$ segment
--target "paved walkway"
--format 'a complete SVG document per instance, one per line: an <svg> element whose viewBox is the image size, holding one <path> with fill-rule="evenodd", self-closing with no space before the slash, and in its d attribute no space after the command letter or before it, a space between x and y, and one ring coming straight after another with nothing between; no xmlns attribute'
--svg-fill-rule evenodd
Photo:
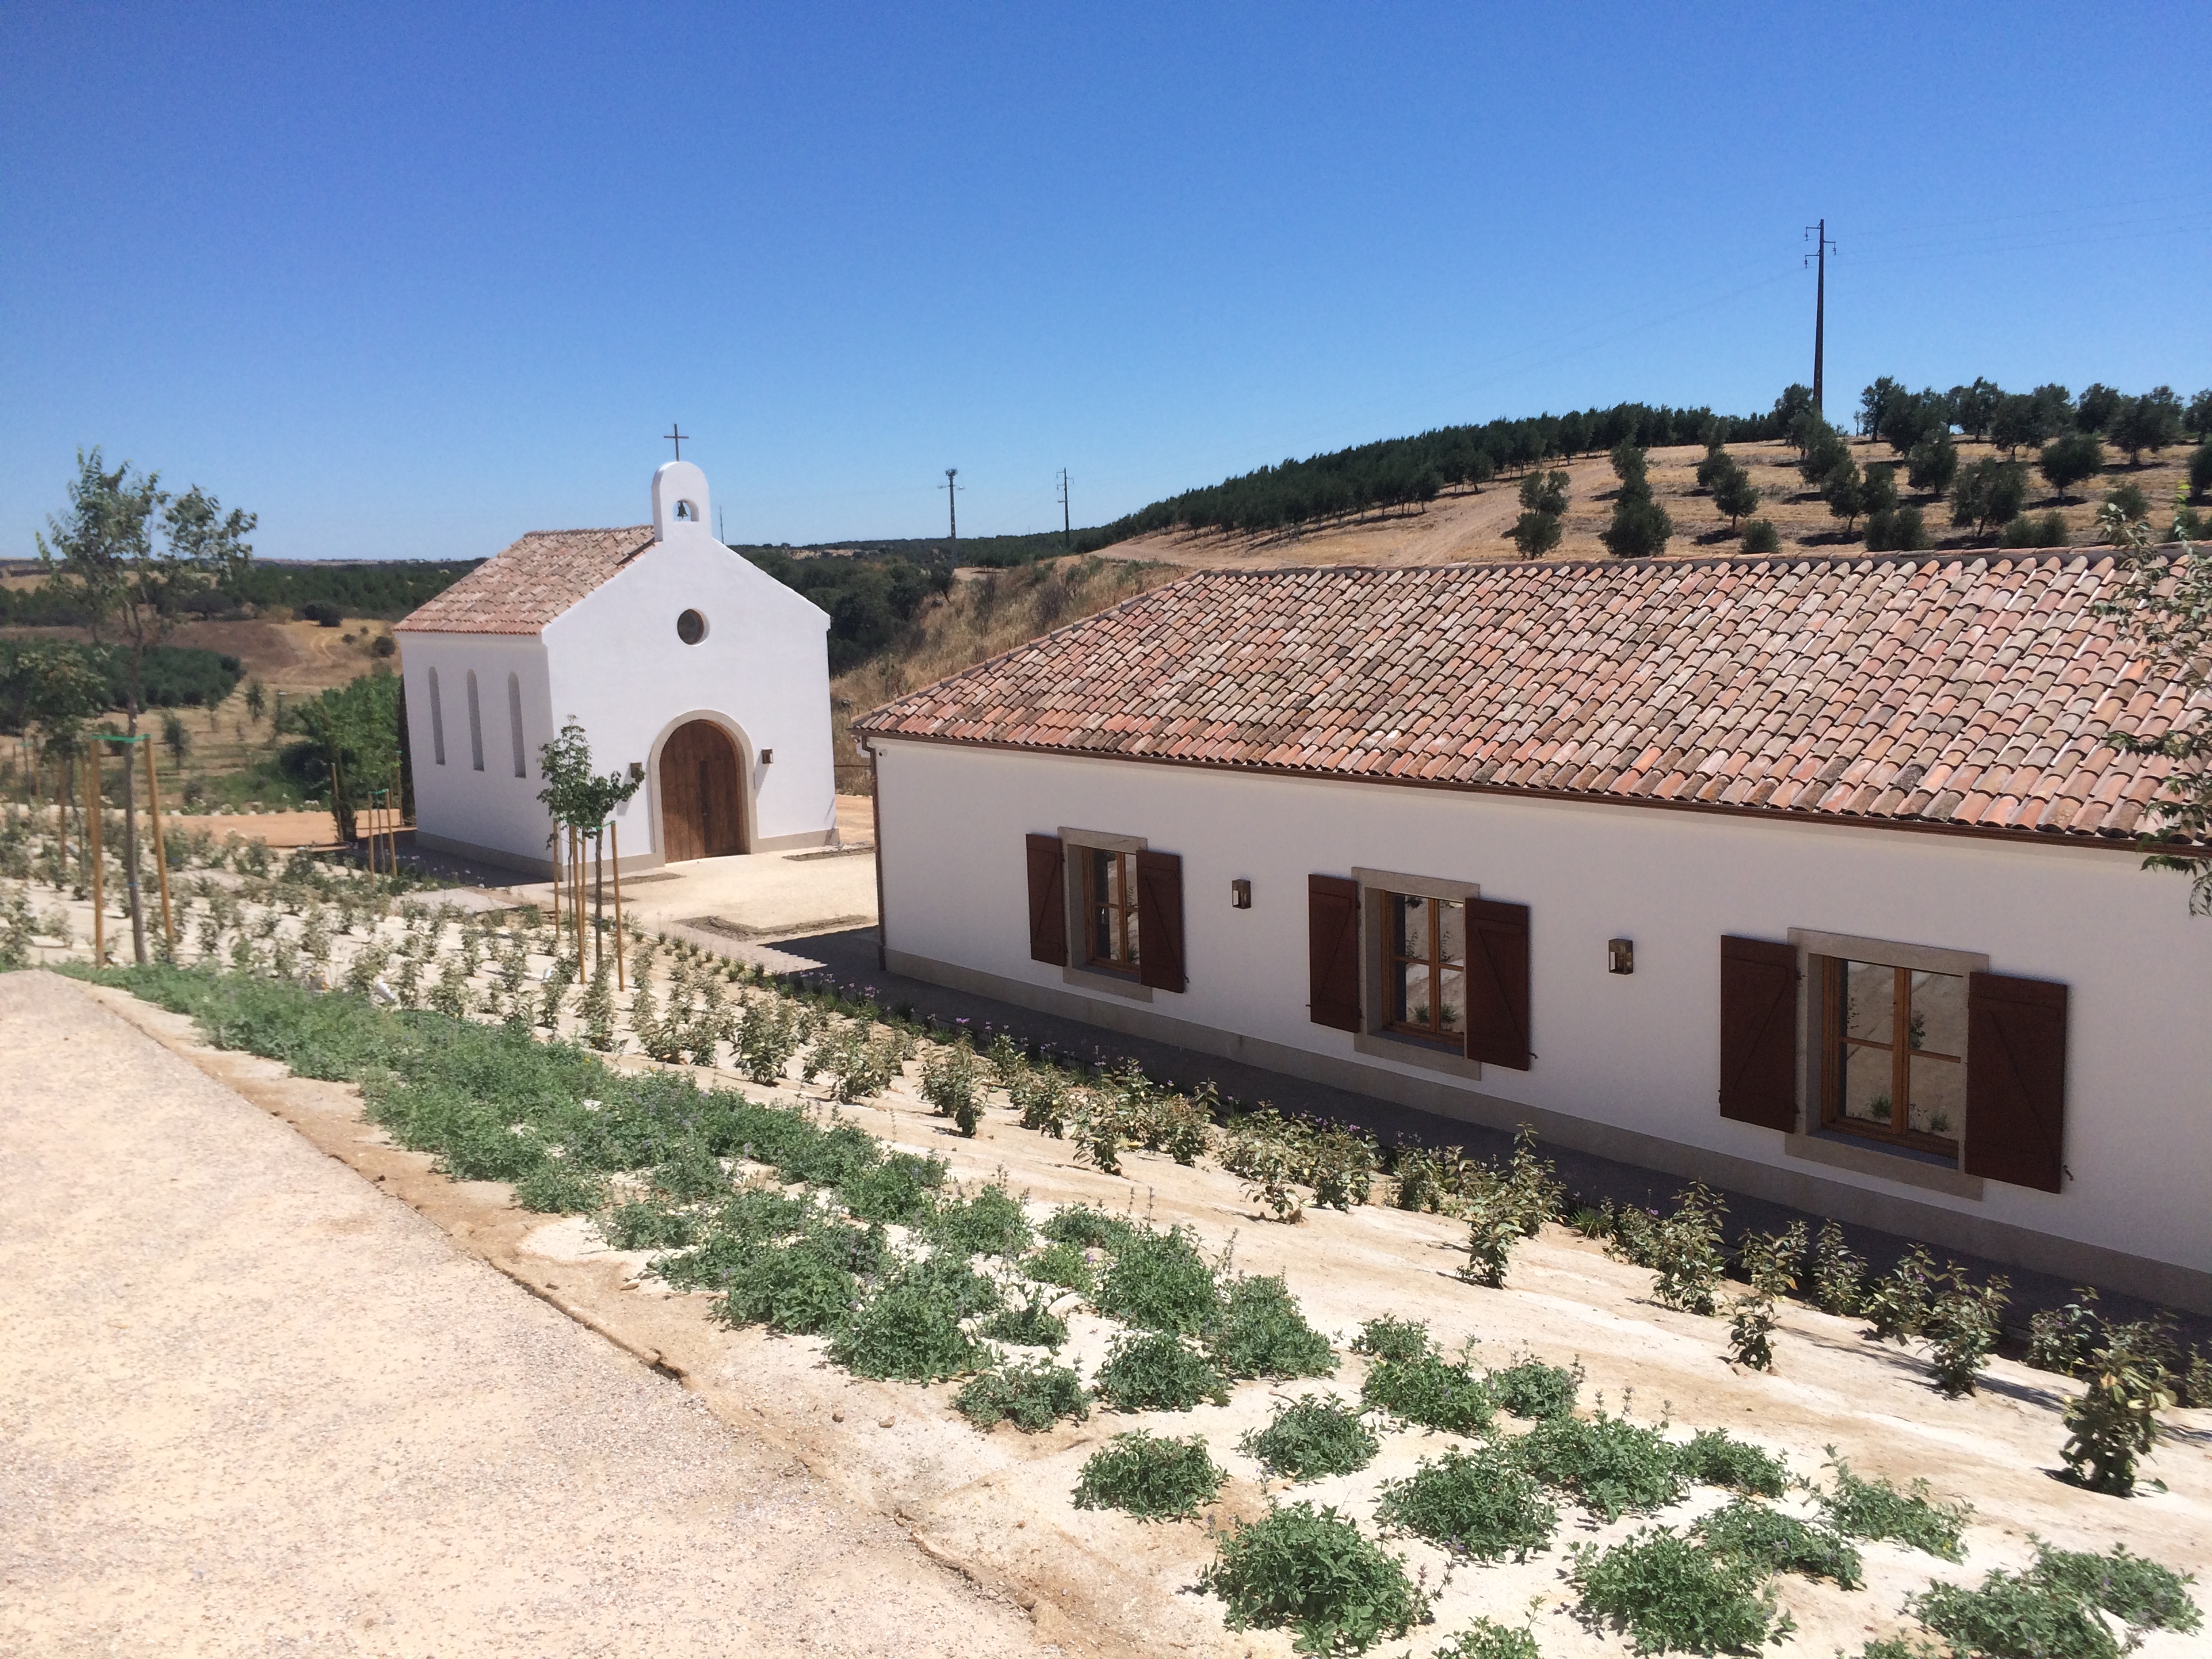
<svg viewBox="0 0 2212 1659"><path fill-rule="evenodd" d="M723 1425L687 1394L457 1249L432 1224L51 975L0 974L0 1654L293 1655L1030 1655L1046 1652L1022 1613L928 1562L895 1524L823 1492L796 1462Z"/></svg>

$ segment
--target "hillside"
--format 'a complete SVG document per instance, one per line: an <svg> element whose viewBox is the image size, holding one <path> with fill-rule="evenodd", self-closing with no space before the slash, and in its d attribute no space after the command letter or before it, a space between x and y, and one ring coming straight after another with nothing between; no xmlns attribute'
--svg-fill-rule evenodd
<svg viewBox="0 0 2212 1659"><path fill-rule="evenodd" d="M1200 568L1412 564L1516 560L1522 556L1506 537L1521 512L1516 479L1502 477L1480 487L1449 489L1426 505L1375 511L1323 525L1260 532L1158 530L1099 549L1102 556ZM1760 489L1759 514L1776 525L1784 553L1842 554L1863 547L1864 520L1852 536L1798 474L1796 452L1779 441L1729 445ZM1705 447L1692 444L1651 449L1648 464L1654 495L1677 527L1662 557L1723 557L1739 552L1739 541L1694 478ZM2132 471L2123 464L2070 491L2064 505L2036 477L2028 499L2029 513L2062 512L2073 545L2094 543L2098 505L2106 487L2131 482L2150 500L2155 522L2186 471L2188 451L2171 448ZM1608 526L1617 481L1605 453L1549 463L1569 473L1569 507L1554 559L1609 558L1598 536ZM1950 528L1948 508L1940 499L1902 491L1900 498L1920 504L1936 548L1992 544ZM1856 441L1849 447L1859 466L1899 460L1886 443ZM1999 453L1992 444L1959 441L1961 465Z"/></svg>

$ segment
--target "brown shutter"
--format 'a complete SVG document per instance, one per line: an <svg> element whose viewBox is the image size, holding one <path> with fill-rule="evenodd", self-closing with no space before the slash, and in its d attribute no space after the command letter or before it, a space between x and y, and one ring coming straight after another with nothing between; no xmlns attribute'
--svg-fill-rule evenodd
<svg viewBox="0 0 2212 1659"><path fill-rule="evenodd" d="M1962 1167L1968 1174L2055 1193L2062 1190L2068 986L1976 971L1969 976L1966 1100Z"/></svg>
<svg viewBox="0 0 2212 1659"><path fill-rule="evenodd" d="M1472 898L1467 902L1466 1055L1470 1060L1516 1070L1529 1070L1531 1059L1528 1036L1529 972L1529 913L1528 906Z"/></svg>
<svg viewBox="0 0 2212 1659"><path fill-rule="evenodd" d="M1060 837L1031 833L1026 836L1027 872L1030 956L1036 960L1065 967L1067 963L1065 850Z"/></svg>
<svg viewBox="0 0 2212 1659"><path fill-rule="evenodd" d="M1316 874L1309 876L1310 975L1310 1018L1314 1023L1357 1033L1360 1029L1360 968L1359 895L1357 883L1346 878Z"/></svg>
<svg viewBox="0 0 2212 1659"><path fill-rule="evenodd" d="M1186 989L1182 865L1180 855L1143 850L1135 854L1139 928L1139 980L1146 987L1177 992Z"/></svg>
<svg viewBox="0 0 2212 1659"><path fill-rule="evenodd" d="M1724 935L1721 941L1721 1059L1719 1109L1723 1117L1786 1132L1796 1129L1797 951L1790 944Z"/></svg>

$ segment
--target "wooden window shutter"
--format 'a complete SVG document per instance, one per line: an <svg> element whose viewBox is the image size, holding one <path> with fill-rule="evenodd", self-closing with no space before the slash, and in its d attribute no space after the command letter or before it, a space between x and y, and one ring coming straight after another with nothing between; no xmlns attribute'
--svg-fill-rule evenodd
<svg viewBox="0 0 2212 1659"><path fill-rule="evenodd" d="M1529 911L1528 906L1471 898L1467 902L1466 1055L1470 1060L1516 1070L1530 1069L1531 1057L1528 1036L1529 983Z"/></svg>
<svg viewBox="0 0 2212 1659"><path fill-rule="evenodd" d="M1355 1033L1361 1030L1359 896L1358 884L1346 878L1311 873L1309 878L1310 983L1310 1022Z"/></svg>
<svg viewBox="0 0 2212 1659"><path fill-rule="evenodd" d="M1721 941L1721 1059L1719 1109L1722 1116L1787 1133L1797 1129L1797 950L1790 944L1724 935Z"/></svg>
<svg viewBox="0 0 2212 1659"><path fill-rule="evenodd" d="M1978 972L1969 975L1966 1099L1962 1167L1968 1174L2055 1193L2063 1190L2063 1106L2069 994L2067 985Z"/></svg>
<svg viewBox="0 0 2212 1659"><path fill-rule="evenodd" d="M1065 967L1067 961L1065 849L1060 836L1030 834L1026 836L1027 876L1030 955L1034 960Z"/></svg>
<svg viewBox="0 0 2212 1659"><path fill-rule="evenodd" d="M1145 986L1176 992L1186 990L1182 864L1180 855L1143 850L1135 854L1139 929L1139 980Z"/></svg>

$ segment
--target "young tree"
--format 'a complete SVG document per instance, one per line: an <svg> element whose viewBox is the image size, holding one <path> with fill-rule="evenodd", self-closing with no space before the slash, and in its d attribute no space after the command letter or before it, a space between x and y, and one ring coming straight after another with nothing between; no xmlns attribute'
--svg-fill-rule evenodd
<svg viewBox="0 0 2212 1659"><path fill-rule="evenodd" d="M398 679L381 668L339 688L325 690L317 697L297 700L288 712L286 724L301 734L301 745L289 752L291 764L299 765L311 781L328 787L333 817L340 839L350 842L356 834L359 813L372 804L374 795L393 790L398 781Z"/></svg>
<svg viewBox="0 0 2212 1659"><path fill-rule="evenodd" d="M1759 518L1745 526L1741 543L1742 550L1747 555L1765 556L1778 553L1780 544L1778 532L1771 520Z"/></svg>
<svg viewBox="0 0 2212 1659"><path fill-rule="evenodd" d="M1911 451L1906 465L1909 486L1917 491L1940 496L1949 489L1960 465L1958 449L1947 431L1929 434Z"/></svg>
<svg viewBox="0 0 2212 1659"><path fill-rule="evenodd" d="M1563 471L1531 471L1522 481L1519 489L1519 501L1526 512L1557 516L1564 515L1568 502L1567 491L1569 475Z"/></svg>
<svg viewBox="0 0 2212 1659"><path fill-rule="evenodd" d="M2025 503L2027 487L2025 467L2019 464L1984 458L1961 469L1952 492L1952 523L1956 526L1974 526L1977 536L1985 534L1990 523L2003 524L2018 515Z"/></svg>
<svg viewBox="0 0 2212 1659"><path fill-rule="evenodd" d="M2201 441L2212 441L2212 388L2199 391L2191 398L2184 415L2184 423L2187 434Z"/></svg>
<svg viewBox="0 0 2212 1659"><path fill-rule="evenodd" d="M99 448L78 455L78 473L69 487L70 507L35 538L51 591L83 616L94 642L117 646L122 665L126 735L136 737L143 707L145 655L185 619L190 602L234 581L250 562L254 515L234 509L225 516L219 503L196 486L175 498L160 489L157 474L133 477L128 461L110 472ZM124 768L125 869L136 962L149 961L138 866L134 765Z"/></svg>
<svg viewBox="0 0 2212 1659"><path fill-rule="evenodd" d="M2009 394L2000 397L1991 419L1989 435L1992 443L2011 458L2021 448L2038 445L2051 436L2055 429L2050 423L2044 407L2036 397L2027 394Z"/></svg>
<svg viewBox="0 0 2212 1659"><path fill-rule="evenodd" d="M1808 485L1818 489L1840 463L1850 460L1849 445L1839 433L1822 422L1816 429L1808 431L1801 447L1800 474Z"/></svg>
<svg viewBox="0 0 2212 1659"><path fill-rule="evenodd" d="M1822 481L1821 494L1828 504L1832 516L1846 520L1846 537L1851 533L1856 520L1865 508L1864 483L1856 464L1846 457Z"/></svg>
<svg viewBox="0 0 2212 1659"><path fill-rule="evenodd" d="M1760 498L1759 491L1745 468L1736 464L1714 487L1714 503L1719 512L1728 516L1732 530L1743 516L1755 510Z"/></svg>
<svg viewBox="0 0 2212 1659"><path fill-rule="evenodd" d="M562 829L570 829L594 842L595 860L603 863L605 830L618 808L634 796L644 779L641 766L629 775L619 769L604 775L594 775L588 738L580 721L571 714L555 740L540 747L540 769L546 784L537 798L548 807L556 838ZM594 896L594 937L603 937L603 882Z"/></svg>
<svg viewBox="0 0 2212 1659"><path fill-rule="evenodd" d="M1889 416L1900 401L1910 395L1900 382L1885 375L1863 390L1860 401L1861 422L1865 437L1878 441L1886 435Z"/></svg>
<svg viewBox="0 0 2212 1659"><path fill-rule="evenodd" d="M1773 416L1776 426L1784 435L1785 440L1796 447L1800 420L1814 413L1810 387L1802 384L1792 383L1773 405Z"/></svg>
<svg viewBox="0 0 2212 1659"><path fill-rule="evenodd" d="M2191 453L2187 468L2187 487L2192 497L2201 500L2212 494L2212 441L2208 441Z"/></svg>
<svg viewBox="0 0 2212 1659"><path fill-rule="evenodd" d="M164 710L161 718L161 742L170 750L174 766L181 767L191 747L191 738L182 719L173 710Z"/></svg>
<svg viewBox="0 0 2212 1659"><path fill-rule="evenodd" d="M1613 447L1609 459L1620 486L1620 494L1624 499L1635 491L1648 499L1650 493L1647 475L1647 452L1632 439L1624 438Z"/></svg>
<svg viewBox="0 0 2212 1659"><path fill-rule="evenodd" d="M1536 558L1557 547L1562 538L1563 529L1561 518L1555 514L1531 511L1520 514L1509 535L1523 557Z"/></svg>
<svg viewBox="0 0 2212 1659"><path fill-rule="evenodd" d="M263 685L257 678L247 682L244 702L249 718L257 722L262 719L267 706L266 692Z"/></svg>
<svg viewBox="0 0 2212 1659"><path fill-rule="evenodd" d="M1947 396L1949 422L1970 438L1979 442L1988 433L2002 392L1996 384L1979 376L1971 386L1954 386Z"/></svg>
<svg viewBox="0 0 2212 1659"><path fill-rule="evenodd" d="M2106 461L2101 443L2085 432L2063 435L2043 447L2039 459L2039 471L2057 492L2062 503L2065 502L2067 489L2101 471Z"/></svg>
<svg viewBox="0 0 2212 1659"><path fill-rule="evenodd" d="M2117 514L2121 521L2130 524L2146 520L2149 510L2148 499L2140 487L2132 482L2123 480L2107 490L2103 506ZM2100 525L2104 518L2100 510Z"/></svg>

